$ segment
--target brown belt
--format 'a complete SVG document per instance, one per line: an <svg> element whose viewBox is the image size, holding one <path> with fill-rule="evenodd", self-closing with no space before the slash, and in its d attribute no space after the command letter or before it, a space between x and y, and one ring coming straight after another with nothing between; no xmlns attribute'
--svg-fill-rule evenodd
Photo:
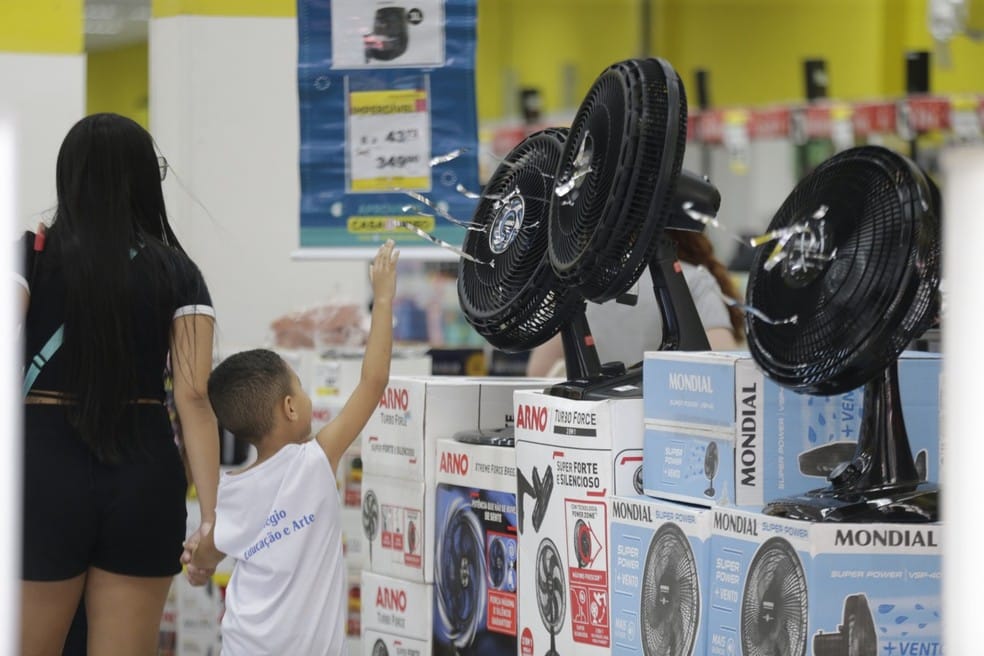
<svg viewBox="0 0 984 656"><path fill-rule="evenodd" d="M41 394L30 394L25 397L24 404L49 405L73 405L77 403L77 400L71 397L60 395L56 393L43 393ZM164 405L163 401L159 399L145 398L138 398L128 401L128 404L149 405Z"/></svg>

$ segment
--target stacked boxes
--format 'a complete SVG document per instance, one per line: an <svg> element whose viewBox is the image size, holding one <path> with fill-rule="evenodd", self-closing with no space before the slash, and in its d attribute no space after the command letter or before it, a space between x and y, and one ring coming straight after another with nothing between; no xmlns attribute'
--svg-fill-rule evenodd
<svg viewBox="0 0 984 656"><path fill-rule="evenodd" d="M441 438L451 438L458 432L496 431L512 425L514 389L523 387L542 388L548 381L533 379L395 376L391 378L376 410L363 431L362 450L361 520L364 539L363 561L368 574L399 582L406 595L426 602L427 614L417 605L410 607L414 632L406 632L399 623L384 624L373 619L380 611L392 612L391 608L378 609L375 604L379 601L364 590L362 595L363 651L369 655L378 637L370 640L370 634L388 634L389 639L420 640L418 629L426 624L426 653L431 653L434 597L435 541L435 506L439 463L437 445ZM401 648L406 649L413 642L403 642Z"/></svg>
<svg viewBox="0 0 984 656"><path fill-rule="evenodd" d="M644 483L646 495L705 505L730 506L756 511L772 500L827 486L826 477L836 464L853 458L863 412L863 388L830 397L796 394L767 378L748 355L731 353L647 352L644 364L645 413L646 418ZM929 480L938 480L941 457L939 441L939 388L941 361L938 355L912 352L903 354L898 363L902 405L911 448Z"/></svg>
<svg viewBox="0 0 984 656"><path fill-rule="evenodd" d="M635 494L634 482L641 465L642 429L642 399L616 399L597 401L570 400L537 392L519 391L514 394L516 424L517 494L517 517L519 528L519 654L526 656L549 653L576 654L610 654L613 645L610 618L608 503L611 494Z"/></svg>
<svg viewBox="0 0 984 656"><path fill-rule="evenodd" d="M436 507L434 623L434 656L493 656L516 653L518 617L517 590L518 541L516 499L516 456L514 447L477 444L444 439L438 441Z"/></svg>
<svg viewBox="0 0 984 656"><path fill-rule="evenodd" d="M939 524L847 524L798 522L730 509L713 509L707 655L724 656L770 653L823 656L877 654L941 654L941 528Z"/></svg>

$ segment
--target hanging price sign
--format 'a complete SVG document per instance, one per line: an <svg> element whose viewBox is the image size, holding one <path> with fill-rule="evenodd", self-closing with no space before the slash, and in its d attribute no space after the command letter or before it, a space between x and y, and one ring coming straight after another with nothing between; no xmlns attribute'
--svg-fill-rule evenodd
<svg viewBox="0 0 984 656"><path fill-rule="evenodd" d="M401 189L429 191L431 179L430 164L430 116L428 111L426 90L394 89L378 91L362 91L350 93L348 123L349 190L353 192L382 191Z"/></svg>

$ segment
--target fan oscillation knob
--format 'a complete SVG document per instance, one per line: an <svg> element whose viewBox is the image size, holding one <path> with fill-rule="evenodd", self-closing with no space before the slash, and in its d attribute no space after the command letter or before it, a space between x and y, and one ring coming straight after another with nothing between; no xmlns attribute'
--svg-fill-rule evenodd
<svg viewBox="0 0 984 656"><path fill-rule="evenodd" d="M852 461L848 461L840 463L834 467L828 476L828 480L835 486L842 487L850 485L858 480L861 474L860 468Z"/></svg>

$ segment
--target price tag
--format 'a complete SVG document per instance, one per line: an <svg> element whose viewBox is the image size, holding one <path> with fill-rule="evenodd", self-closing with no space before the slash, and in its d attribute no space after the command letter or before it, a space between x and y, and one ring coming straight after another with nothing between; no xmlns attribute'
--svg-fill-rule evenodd
<svg viewBox="0 0 984 656"><path fill-rule="evenodd" d="M396 189L409 189L429 192L431 184L430 157L430 120L427 91L392 89L379 91L358 91L349 93L348 140L349 190L353 192L375 192Z"/></svg>

